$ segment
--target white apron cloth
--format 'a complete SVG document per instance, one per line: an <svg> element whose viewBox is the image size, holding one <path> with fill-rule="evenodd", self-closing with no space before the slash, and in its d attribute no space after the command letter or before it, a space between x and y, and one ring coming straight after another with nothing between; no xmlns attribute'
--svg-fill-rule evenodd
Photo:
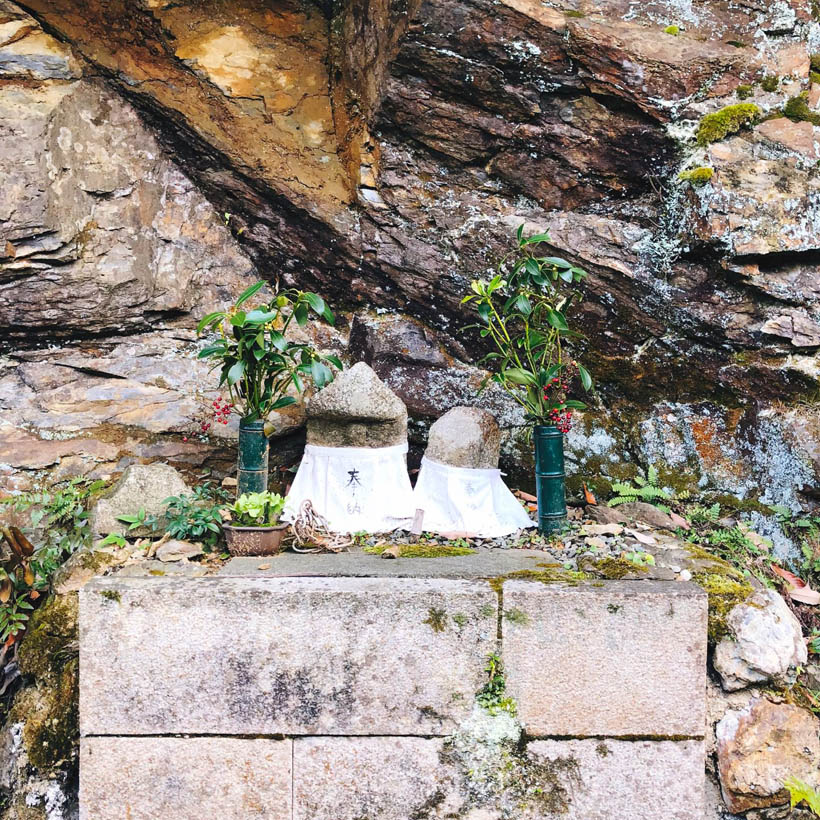
<svg viewBox="0 0 820 820"><path fill-rule="evenodd" d="M309 499L315 511L326 519L331 530L340 533L368 532L373 533L392 531L411 522L415 511L412 490L406 463L407 443L400 445L380 448L330 447L308 444L287 498L283 520L292 522L297 517L300 506L304 500Z"/></svg>
<svg viewBox="0 0 820 820"><path fill-rule="evenodd" d="M414 507L424 510L423 530L436 533L465 532L484 538L495 538L510 534L520 529L536 526L525 510L503 482L500 470L465 468L446 465L424 457L414 492Z"/></svg>

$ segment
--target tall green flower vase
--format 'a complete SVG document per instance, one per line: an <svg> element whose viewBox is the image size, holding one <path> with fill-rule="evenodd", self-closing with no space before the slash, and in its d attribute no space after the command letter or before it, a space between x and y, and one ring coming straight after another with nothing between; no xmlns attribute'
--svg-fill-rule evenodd
<svg viewBox="0 0 820 820"><path fill-rule="evenodd" d="M536 484L538 504L538 517L539 531L544 535L550 535L564 529L567 523L567 515L565 494L564 435L554 425L535 425L534 431Z"/></svg>
<svg viewBox="0 0 820 820"><path fill-rule="evenodd" d="M269 443L264 431L264 421L245 422L244 420L240 422L239 435L238 462L238 494L266 492L268 484Z"/></svg>

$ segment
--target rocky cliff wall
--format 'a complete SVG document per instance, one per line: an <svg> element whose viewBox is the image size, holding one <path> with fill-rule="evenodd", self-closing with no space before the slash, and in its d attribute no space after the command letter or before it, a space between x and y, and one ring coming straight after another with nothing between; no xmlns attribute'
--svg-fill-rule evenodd
<svg viewBox="0 0 820 820"><path fill-rule="evenodd" d="M771 503L812 504L818 498L820 297L819 77L810 60L820 49L820 9L811 0L728 2L397 0L325 3L219 0L202 2L29 0L0 4L0 305L3 480L8 488L29 484L41 471L111 473L131 459L165 458L182 465L231 459L218 439L202 444L182 441L208 397L205 375L193 362L195 318L259 274L318 287L344 315L339 331L324 340L350 358L368 360L407 401L421 442L426 424L454 404L473 400L480 344L459 330L468 321L458 304L470 278L494 267L515 227L551 228L555 250L591 271L577 321L589 337L587 356L599 382L600 405L570 437L576 469L586 477L628 475L640 461L670 468L669 478ZM705 145L695 139L703 116L741 103L758 105L760 124ZM518 417L492 394L482 399L513 430ZM526 446L509 436L507 467L523 463ZM677 175L704 166L713 174L698 186ZM298 428L298 412L277 420L283 434Z"/></svg>

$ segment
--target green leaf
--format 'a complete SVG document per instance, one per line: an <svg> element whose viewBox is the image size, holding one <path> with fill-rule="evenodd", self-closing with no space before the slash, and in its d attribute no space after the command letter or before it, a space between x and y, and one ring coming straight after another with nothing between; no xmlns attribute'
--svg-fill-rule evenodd
<svg viewBox="0 0 820 820"><path fill-rule="evenodd" d="M238 298L235 303L237 307L241 305L246 301L253 296L266 285L266 281L259 281L245 290Z"/></svg>
<svg viewBox="0 0 820 820"><path fill-rule="evenodd" d="M328 367L319 360L313 360L311 364L311 374L314 382L319 389L323 387L333 379L332 373Z"/></svg>
<svg viewBox="0 0 820 820"><path fill-rule="evenodd" d="M521 245L522 241L524 226L523 222L518 228L516 234L518 243Z"/></svg>
<svg viewBox="0 0 820 820"><path fill-rule="evenodd" d="M297 400L293 397L289 396L282 396L274 402L271 406L271 410L277 410L291 405L296 404Z"/></svg>
<svg viewBox="0 0 820 820"><path fill-rule="evenodd" d="M544 263L555 267L568 269L572 267L571 263L561 258L555 257L547 257L542 260L543 264Z"/></svg>
<svg viewBox="0 0 820 820"><path fill-rule="evenodd" d="M308 310L306 305L300 302L294 309L293 316L299 326L305 326L308 321Z"/></svg>
<svg viewBox="0 0 820 820"><path fill-rule="evenodd" d="M523 245L527 245L536 244L542 242L550 242L551 238L548 232L544 232L542 233L536 234L524 240Z"/></svg>
<svg viewBox="0 0 820 820"><path fill-rule="evenodd" d="M585 367L578 365L579 376L581 381L582 386L585 391L589 391L592 387L593 382L591 376Z"/></svg>
<svg viewBox="0 0 820 820"><path fill-rule="evenodd" d="M502 374L505 379L516 384L527 385L534 385L538 383L532 373L520 368L510 368L503 371Z"/></svg>
<svg viewBox="0 0 820 820"><path fill-rule="evenodd" d="M276 349L280 351L286 350L288 346L288 343L283 334L278 331L272 330L269 334L271 342Z"/></svg>
<svg viewBox="0 0 820 820"><path fill-rule="evenodd" d="M526 295L522 293L523 294L519 294L515 301L516 309L520 311L523 315L529 315L532 311L532 306L529 300Z"/></svg>
<svg viewBox="0 0 820 820"><path fill-rule="evenodd" d="M243 377L245 370L245 363L242 361L238 361L232 365L227 374L227 381L230 386L235 384Z"/></svg>
<svg viewBox="0 0 820 820"><path fill-rule="evenodd" d="M260 324L269 322L277 318L279 314L277 311L267 311L258 308L249 312L244 318L245 323Z"/></svg>
<svg viewBox="0 0 820 820"><path fill-rule="evenodd" d="M230 317L230 324L234 327L241 327L245 324L246 316L245 312L241 311L237 311L235 314Z"/></svg>
<svg viewBox="0 0 820 820"><path fill-rule="evenodd" d="M552 309L547 309L547 320L551 326L560 331L569 331L569 328L565 318L560 312Z"/></svg>
<svg viewBox="0 0 820 820"><path fill-rule="evenodd" d="M208 314L202 318L197 326L197 333L201 334L205 327L215 323L217 320L221 321L225 316L224 312L218 311L220 312L213 312Z"/></svg>
<svg viewBox="0 0 820 820"><path fill-rule="evenodd" d="M224 343L219 343L207 346L199 352L197 358L200 359L224 353L226 349Z"/></svg>
<svg viewBox="0 0 820 820"><path fill-rule="evenodd" d="M317 314L322 315L326 309L326 304L322 297L317 294L310 292L305 292L303 295L304 299Z"/></svg>
<svg viewBox="0 0 820 820"><path fill-rule="evenodd" d="M540 266L536 260L532 258L528 258L526 261L525 266L526 271L532 276L536 276L540 274L541 270Z"/></svg>

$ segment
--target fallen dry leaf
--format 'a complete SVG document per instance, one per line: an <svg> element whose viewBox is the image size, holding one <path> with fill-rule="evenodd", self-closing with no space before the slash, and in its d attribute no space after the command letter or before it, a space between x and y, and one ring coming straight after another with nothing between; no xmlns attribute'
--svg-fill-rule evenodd
<svg viewBox="0 0 820 820"><path fill-rule="evenodd" d="M264 564L260 564L257 568L259 570L267 570L271 568L271 564L269 563L262 563Z"/></svg>
<svg viewBox="0 0 820 820"><path fill-rule="evenodd" d="M594 494L590 491L585 483L582 483L582 485L585 501L588 505L597 506L597 500Z"/></svg>
<svg viewBox="0 0 820 820"><path fill-rule="evenodd" d="M773 572L782 578L787 582L789 595L792 600L811 605L816 605L820 604L820 592L813 590L808 583L793 573L773 563L771 566Z"/></svg>
<svg viewBox="0 0 820 820"><path fill-rule="evenodd" d="M629 534L639 542L646 545L653 545L657 543L655 538L649 535L641 533L636 530L629 528L625 528L625 532Z"/></svg>
<svg viewBox="0 0 820 820"><path fill-rule="evenodd" d="M520 490L515 490L514 493L517 497L525 501L537 503L537 496L531 494Z"/></svg>

